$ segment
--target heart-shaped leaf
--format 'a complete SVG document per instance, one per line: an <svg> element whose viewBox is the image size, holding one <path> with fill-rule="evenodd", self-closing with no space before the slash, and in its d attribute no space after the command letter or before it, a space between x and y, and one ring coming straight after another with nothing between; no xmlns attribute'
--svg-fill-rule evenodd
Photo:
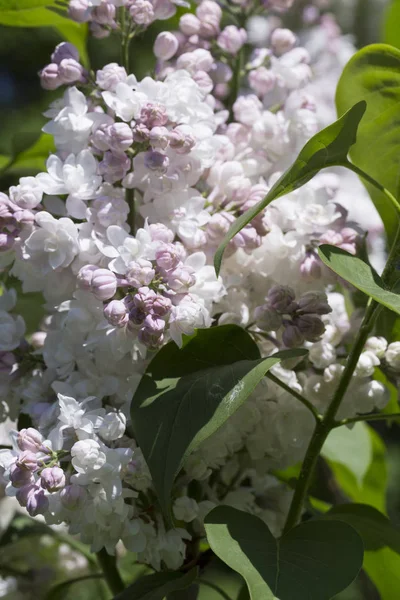
<svg viewBox="0 0 400 600"><path fill-rule="evenodd" d="M365 423L356 423L351 430L344 426L333 429L330 433L322 449L321 454L328 462L338 463L344 465L354 476L357 482L360 486L370 466L373 457L372 442L371 438L369 434L368 427Z"/></svg>
<svg viewBox="0 0 400 600"><path fill-rule="evenodd" d="M266 524L257 517L230 507L222 506L214 509L207 515L205 522L207 538L212 549L224 562L244 577L249 588L251 600L273 600L275 596L281 600L328 600L347 587L356 577L362 565L363 557L363 546L362 541L356 530L346 523L317 520L304 523L294 528L278 540L273 537Z"/></svg>
<svg viewBox="0 0 400 600"><path fill-rule="evenodd" d="M399 107L400 101L400 51L392 46L381 44L375 44L363 48L354 55L345 67L338 85L336 100L338 114L342 114L358 101L365 100L367 104L367 109L357 133L357 142L350 151L350 155L355 164L366 172L384 186L397 198L400 190L400 157L399 153L400 135ZM367 187L374 203L383 221L388 237L392 239L397 229L398 217L395 209L382 193L368 184Z"/></svg>
<svg viewBox="0 0 400 600"><path fill-rule="evenodd" d="M140 578L122 592L116 596L114 600L163 600L170 593L188 588L196 579L198 575L198 569L195 568L184 574L180 572L173 571L157 573Z"/></svg>
<svg viewBox="0 0 400 600"><path fill-rule="evenodd" d="M357 257L337 247L328 245L321 245L318 250L321 260L340 277L367 295L396 313L400 315L400 295L385 289L384 284L380 277L372 267Z"/></svg>
<svg viewBox="0 0 400 600"><path fill-rule="evenodd" d="M337 121L318 133L307 142L294 163L279 179L261 202L241 215L232 225L218 249L214 258L215 272L219 274L224 252L231 239L238 233L274 200L302 186L309 181L322 169L333 166L344 165L348 162L347 156L350 148L356 141L358 127L366 109L365 101L360 101Z"/></svg>
<svg viewBox="0 0 400 600"><path fill-rule="evenodd" d="M167 515L169 511L171 490L174 480L186 457L219 428L245 401L270 368L284 358L303 355L305 351L287 351L266 359L261 359L256 345L246 331L237 326L229 325L201 331L180 350L172 343L163 348L151 363L140 383L132 402L131 413L134 432L149 467L161 506Z"/></svg>

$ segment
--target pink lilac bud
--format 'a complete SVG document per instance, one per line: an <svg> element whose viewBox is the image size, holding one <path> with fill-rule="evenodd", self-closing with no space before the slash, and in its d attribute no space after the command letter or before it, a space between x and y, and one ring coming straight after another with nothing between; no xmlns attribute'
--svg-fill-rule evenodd
<svg viewBox="0 0 400 600"><path fill-rule="evenodd" d="M138 289L138 291L132 298L131 302L127 297L126 301L128 302L129 316L130 321L136 325L142 324L146 317L151 310L152 306L157 294L154 290L152 290L145 286Z"/></svg>
<svg viewBox="0 0 400 600"><path fill-rule="evenodd" d="M155 271L152 266L152 262L142 259L138 259L138 261L131 263L129 272L127 273L126 278L128 282L131 286L139 288L143 286L147 286L151 283L155 276Z"/></svg>
<svg viewBox="0 0 400 600"><path fill-rule="evenodd" d="M332 312L332 308L329 306L326 294L323 292L308 292L303 294L298 302L297 314L309 314L313 313L319 315L323 315Z"/></svg>
<svg viewBox="0 0 400 600"><path fill-rule="evenodd" d="M145 319L143 326L140 330L138 336L140 341L145 345L150 348L156 348L160 346L163 342L164 337L163 333L165 329L165 321L157 317L150 315L148 315Z"/></svg>
<svg viewBox="0 0 400 600"><path fill-rule="evenodd" d="M86 265L79 270L77 277L77 284L79 288L87 291L91 290L92 283L94 272L99 268L95 265Z"/></svg>
<svg viewBox="0 0 400 600"><path fill-rule="evenodd" d="M169 271L176 268L180 264L181 260L181 254L178 247L173 244L162 244L156 252L155 257L156 263L157 261L157 266L165 271Z"/></svg>
<svg viewBox="0 0 400 600"><path fill-rule="evenodd" d="M144 25L146 26L151 24L155 17L154 10L153 6L150 1L146 0L134 0L134 4L130 5L130 14L135 23L139 25Z"/></svg>
<svg viewBox="0 0 400 600"><path fill-rule="evenodd" d="M358 232L352 228L346 227L341 230L341 233L343 240L340 247L348 252L353 255L357 254L356 253L356 244L358 236Z"/></svg>
<svg viewBox="0 0 400 600"><path fill-rule="evenodd" d="M29 497L31 493L33 493L39 489L38 485L33 484L29 484L17 489L16 498L20 505L24 507L26 507L27 502Z"/></svg>
<svg viewBox="0 0 400 600"><path fill-rule="evenodd" d="M296 326L292 325L285 326L282 336L282 340L284 344L287 348L294 348L299 346L304 343L304 337L300 331Z"/></svg>
<svg viewBox="0 0 400 600"><path fill-rule="evenodd" d="M147 103L141 110L140 117L140 121L145 124L147 128L151 129L154 127L163 126L167 124L168 120L168 116L166 112L166 108L164 106L154 103Z"/></svg>
<svg viewBox="0 0 400 600"><path fill-rule="evenodd" d="M91 137L91 141L95 148L103 152L104 152L110 149L110 142L109 127L107 124L103 123L96 128Z"/></svg>
<svg viewBox="0 0 400 600"><path fill-rule="evenodd" d="M211 72L210 70L210 75L216 84L227 83L231 81L233 73L231 68L226 63L219 62L214 63Z"/></svg>
<svg viewBox="0 0 400 600"><path fill-rule="evenodd" d="M155 127L150 130L149 140L151 145L153 149L160 150L164 150L168 147L169 141L169 130L165 127Z"/></svg>
<svg viewBox="0 0 400 600"><path fill-rule="evenodd" d="M116 8L112 3L104 2L98 6L94 8L91 15L92 19L101 25L113 26L116 14Z"/></svg>
<svg viewBox="0 0 400 600"><path fill-rule="evenodd" d="M300 266L300 273L302 278L306 281L312 281L321 277L321 264L319 260L314 253L312 253L307 255Z"/></svg>
<svg viewBox="0 0 400 600"><path fill-rule="evenodd" d="M116 276L111 270L101 268L94 271L91 284L91 290L97 299L103 301L111 299L115 295L117 287L117 280Z"/></svg>
<svg viewBox="0 0 400 600"><path fill-rule="evenodd" d="M250 86L259 96L263 96L267 94L272 91L276 84L277 79L275 73L271 70L263 66L262 66L254 70L250 71L248 79Z"/></svg>
<svg viewBox="0 0 400 600"><path fill-rule="evenodd" d="M169 158L165 155L159 152L155 151L150 151L145 153L144 161L146 168L152 171L155 171L161 174L165 173L167 171L169 164Z"/></svg>
<svg viewBox="0 0 400 600"><path fill-rule="evenodd" d="M261 329L265 331L277 331L282 325L282 318L280 314L275 310L271 309L266 305L255 308L254 316L257 326Z"/></svg>
<svg viewBox="0 0 400 600"><path fill-rule="evenodd" d="M259 236L255 228L250 224L244 227L232 240L233 244L236 248L243 248L247 253L261 246L262 241L261 236Z"/></svg>
<svg viewBox="0 0 400 600"><path fill-rule="evenodd" d="M325 331L325 326L321 319L318 315L310 314L306 314L308 315L303 315L295 319L295 323L299 330L304 335L305 339L311 342L315 342L322 336Z"/></svg>
<svg viewBox="0 0 400 600"><path fill-rule="evenodd" d="M42 470L41 475L41 484L43 488L52 493L60 490L64 488L66 481L64 472L61 468L57 466L49 467Z"/></svg>
<svg viewBox="0 0 400 600"><path fill-rule="evenodd" d="M64 507L70 510L75 510L81 507L84 503L86 495L85 489L80 486L75 484L72 484L65 487L60 493L60 500Z"/></svg>
<svg viewBox="0 0 400 600"><path fill-rule="evenodd" d="M56 63L52 63L43 68L40 74L40 79L41 85L44 89L49 90L54 90L61 86L63 82L60 77L59 71L59 67Z"/></svg>
<svg viewBox="0 0 400 600"><path fill-rule="evenodd" d="M180 19L179 23L179 27L182 32L183 33L188 36L197 35L200 31L201 23L199 19L194 15L190 13L185 13Z"/></svg>
<svg viewBox="0 0 400 600"><path fill-rule="evenodd" d="M31 492L28 496L26 504L26 508L30 516L34 517L40 514L45 514L49 507L49 501L43 489L38 488L38 489Z"/></svg>
<svg viewBox="0 0 400 600"><path fill-rule="evenodd" d="M17 439L17 445L21 451L30 451L34 453L43 452L49 452L43 445L44 438L36 429L29 427L18 432Z"/></svg>
<svg viewBox="0 0 400 600"><path fill-rule="evenodd" d="M276 53L280 54L284 54L290 50L295 46L296 42L296 36L291 30L287 29L278 28L273 31L271 38L271 43L272 47Z"/></svg>
<svg viewBox="0 0 400 600"><path fill-rule="evenodd" d="M214 84L207 72L198 70L193 75L193 79L197 84L201 91L205 94L210 94L213 89Z"/></svg>
<svg viewBox="0 0 400 600"><path fill-rule="evenodd" d="M152 305L152 312L155 316L160 317L165 317L170 311L172 307L172 303L170 299L157 293L157 296L154 301Z"/></svg>
<svg viewBox="0 0 400 600"><path fill-rule="evenodd" d="M196 140L192 134L188 134L178 128L173 129L169 134L169 139L170 147L178 154L188 154L192 150L196 143Z"/></svg>
<svg viewBox="0 0 400 600"><path fill-rule="evenodd" d="M91 21L89 25L89 29L92 36L97 39L102 39L106 38L110 35L111 31L109 27L100 25L100 24L94 21Z"/></svg>
<svg viewBox="0 0 400 600"><path fill-rule="evenodd" d="M220 23L222 16L222 11L219 5L211 0L203 0L196 10L196 14L201 24L199 33L203 37L207 38L216 37L220 30Z"/></svg>
<svg viewBox="0 0 400 600"><path fill-rule="evenodd" d="M184 69L188 70L192 74L199 70L207 72L211 70L214 64L214 58L210 52L210 51L202 48L198 48L190 52L187 52L179 56L177 63L177 67L180 69Z"/></svg>
<svg viewBox="0 0 400 600"><path fill-rule="evenodd" d="M89 21L90 15L89 4L88 0L70 0L68 11L69 17L73 20L81 23Z"/></svg>
<svg viewBox="0 0 400 600"><path fill-rule="evenodd" d="M206 231L207 237L210 242L214 244L219 244L228 231L231 225L235 221L235 217L231 214L224 211L222 211L212 215L206 227Z"/></svg>
<svg viewBox="0 0 400 600"><path fill-rule="evenodd" d="M133 135L132 130L127 123L115 123L109 127L108 132L109 138L109 142L112 149L116 151L124 151L128 149L133 143Z"/></svg>
<svg viewBox="0 0 400 600"><path fill-rule="evenodd" d="M0 219L8 219L13 217L14 209L15 208L6 194L0 192Z"/></svg>
<svg viewBox="0 0 400 600"><path fill-rule="evenodd" d="M218 37L217 42L218 45L221 49L230 54L236 54L242 47L246 43L247 39L247 35L246 30L242 28L240 29L233 25L228 25L230 26L225 27Z"/></svg>
<svg viewBox="0 0 400 600"><path fill-rule="evenodd" d="M71 84L77 82L81 82L85 81L85 72L83 67L80 63L73 59L63 59L58 67L58 72L60 80L64 84Z"/></svg>
<svg viewBox="0 0 400 600"><path fill-rule="evenodd" d="M159 59L166 61L173 57L176 53L179 46L179 42L175 35L170 32L166 31L160 33L157 37L154 44L153 49L155 56Z"/></svg>
<svg viewBox="0 0 400 600"><path fill-rule="evenodd" d="M11 467L10 472L10 480L12 484L15 488L19 488L33 483L34 479L30 470L23 468L21 468L15 464Z"/></svg>
<svg viewBox="0 0 400 600"><path fill-rule="evenodd" d="M76 47L72 44L68 42L63 42L58 44L55 49L51 57L52 62L58 64L65 59L72 59L79 62L79 53Z"/></svg>
<svg viewBox="0 0 400 600"><path fill-rule="evenodd" d="M124 67L120 66L116 63L110 63L100 70L96 71L96 82L97 86L104 90L110 91L114 91L119 82L125 82L127 78L127 73Z"/></svg>
<svg viewBox="0 0 400 600"><path fill-rule="evenodd" d="M106 182L113 184L123 179L131 167L131 162L127 155L124 152L108 151L104 153L103 160L99 164L99 172L103 177Z"/></svg>
<svg viewBox="0 0 400 600"><path fill-rule="evenodd" d="M195 284L196 280L193 269L182 265L167 273L167 282L169 287L174 291L178 293L186 293L189 288Z"/></svg>
<svg viewBox="0 0 400 600"><path fill-rule="evenodd" d="M33 212L30 210L22 209L20 210L16 210L15 214L14 212L14 217L17 222L18 223L23 225L25 224L29 225L33 224L35 220L35 216Z"/></svg>
<svg viewBox="0 0 400 600"><path fill-rule="evenodd" d="M132 132L133 130L133 138L135 142L141 143L145 143L149 141L150 133L150 131L147 126L143 123L139 123L134 126Z"/></svg>
<svg viewBox="0 0 400 600"><path fill-rule="evenodd" d="M169 228L164 225L160 223L150 224L148 230L150 234L153 241L161 241L167 243L171 243L174 238L174 234Z"/></svg>
<svg viewBox="0 0 400 600"><path fill-rule="evenodd" d="M34 472L38 469L38 465L37 454L28 450L24 450L26 451L21 452L17 459L16 464L19 468Z"/></svg>
<svg viewBox="0 0 400 600"><path fill-rule="evenodd" d="M104 315L107 320L111 325L119 327L125 326L129 319L128 311L126 306L124 302L120 300L112 300L104 309Z"/></svg>
<svg viewBox="0 0 400 600"><path fill-rule="evenodd" d="M270 308L275 310L281 313L290 313L297 309L297 305L295 299L295 293L291 287L285 286L276 285L271 288L268 293L267 298L267 303Z"/></svg>

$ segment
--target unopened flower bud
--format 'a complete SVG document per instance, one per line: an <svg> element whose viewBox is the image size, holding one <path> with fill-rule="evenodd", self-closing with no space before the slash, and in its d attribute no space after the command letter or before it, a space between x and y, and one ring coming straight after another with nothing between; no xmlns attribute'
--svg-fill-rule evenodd
<svg viewBox="0 0 400 600"><path fill-rule="evenodd" d="M157 37L154 44L153 49L155 56L159 59L166 61L173 57L176 53L179 46L179 42L175 35L170 32L166 31L160 33Z"/></svg>
<svg viewBox="0 0 400 600"><path fill-rule="evenodd" d="M367 350L367 351L362 352L358 360L354 375L361 378L370 377L374 374L375 367L379 366L380 361L376 354L371 351Z"/></svg>
<svg viewBox="0 0 400 600"><path fill-rule="evenodd" d="M107 320L111 325L120 327L124 325L128 322L129 318L128 311L126 306L124 302L120 300L113 300L109 303L108 303L104 309L104 315Z"/></svg>
<svg viewBox="0 0 400 600"><path fill-rule="evenodd" d="M43 488L52 493L60 490L64 488L66 481L64 472L59 466L54 466L43 469L41 473L41 484Z"/></svg>
<svg viewBox="0 0 400 600"><path fill-rule="evenodd" d="M300 331L296 326L292 325L285 326L282 336L282 340L284 344L287 348L294 348L299 346L304 343L304 337Z"/></svg>
<svg viewBox="0 0 400 600"><path fill-rule="evenodd" d="M277 331L282 325L282 318L280 314L275 310L270 308L266 305L255 308L254 315L256 324L259 328L265 331Z"/></svg>
<svg viewBox="0 0 400 600"><path fill-rule="evenodd" d="M400 372L400 342L392 342L388 347L385 353L385 359L387 363L391 368L397 372Z"/></svg>
<svg viewBox="0 0 400 600"><path fill-rule="evenodd" d="M68 14L71 19L77 22L82 23L89 21L90 15L89 4L88 0L70 0L68 8Z"/></svg>
<svg viewBox="0 0 400 600"><path fill-rule="evenodd" d="M133 141L133 135L132 130L127 123L116 123L112 125L108 129L110 144L111 148L117 151L125 151L132 145Z"/></svg>
<svg viewBox="0 0 400 600"><path fill-rule="evenodd" d="M9 192L11 201L23 209L31 210L37 207L41 202L43 195L42 189L35 177L21 177L17 186L11 186Z"/></svg>
<svg viewBox="0 0 400 600"><path fill-rule="evenodd" d="M165 107L158 104L148 102L141 110L140 117L140 121L145 124L147 128L152 129L153 127L157 127L166 125L168 121L168 116Z"/></svg>
<svg viewBox="0 0 400 600"><path fill-rule="evenodd" d="M307 341L316 341L322 336L325 331L325 326L319 316L315 314L307 314L299 317L295 319L295 323L297 327L304 336Z"/></svg>
<svg viewBox="0 0 400 600"><path fill-rule="evenodd" d="M144 143L148 141L150 136L150 131L147 126L143 123L139 123L134 126L132 131L133 133L133 137L134 141L140 143Z"/></svg>
<svg viewBox="0 0 400 600"><path fill-rule="evenodd" d="M261 66L256 69L249 72L249 77L248 77L250 86L259 96L263 96L269 93L275 86L277 79L275 73L271 70L263 66Z"/></svg>
<svg viewBox="0 0 400 600"><path fill-rule="evenodd" d="M24 507L26 507L29 496L40 488L34 484L32 483L29 484L19 488L18 489L16 493L16 498L20 505Z"/></svg>
<svg viewBox="0 0 400 600"><path fill-rule="evenodd" d="M144 286L148 286L155 277L155 270L154 270L151 262L144 259L139 259L135 262L131 263L129 272L127 273L126 278L129 284L134 287L138 288Z"/></svg>
<svg viewBox="0 0 400 600"><path fill-rule="evenodd" d="M313 253L307 255L303 261L300 266L300 273L302 277L305 281L312 281L321 277L321 264L317 257Z"/></svg>
<svg viewBox="0 0 400 600"><path fill-rule="evenodd" d="M144 25L146 26L151 24L155 17L154 10L152 3L148 0L134 0L134 3L130 7L130 14L134 22L139 25Z"/></svg>
<svg viewBox="0 0 400 600"><path fill-rule="evenodd" d="M169 271L177 267L181 261L181 255L177 246L173 244L163 244L156 252L155 257L158 267L166 271Z"/></svg>
<svg viewBox="0 0 400 600"><path fill-rule="evenodd" d="M170 147L174 149L177 154L188 154L196 144L196 140L192 134L186 133L177 127L169 133L169 141Z"/></svg>
<svg viewBox="0 0 400 600"><path fill-rule="evenodd" d="M43 331L37 331L32 334L30 340L31 345L37 350L43 348L47 335L47 333Z"/></svg>
<svg viewBox="0 0 400 600"><path fill-rule="evenodd" d="M96 82L97 86L104 90L110 91L114 91L119 82L125 82L127 78L127 73L125 69L116 63L110 63L100 70L96 71Z"/></svg>
<svg viewBox="0 0 400 600"><path fill-rule="evenodd" d="M59 73L59 67L56 63L51 63L42 69L40 73L40 79L41 85L44 89L49 90L54 90L61 86L63 83Z"/></svg>
<svg viewBox="0 0 400 600"><path fill-rule="evenodd" d="M73 59L79 63L79 53L76 47L72 44L68 42L63 42L58 44L55 49L51 57L52 62L58 64L65 59Z"/></svg>
<svg viewBox="0 0 400 600"><path fill-rule="evenodd" d="M298 314L315 313L313 314L323 315L332 312L332 308L329 306L326 294L323 292L308 292L303 294L298 302Z"/></svg>
<svg viewBox="0 0 400 600"><path fill-rule="evenodd" d="M150 234L153 241L162 241L166 243L171 243L174 238L174 234L169 228L164 225L160 223L150 224L148 230Z"/></svg>
<svg viewBox="0 0 400 600"><path fill-rule="evenodd" d="M247 39L247 34L246 30L242 28L240 29L233 25L228 25L219 35L217 41L218 46L227 53L232 54L236 54L242 47L246 43Z"/></svg>
<svg viewBox="0 0 400 600"><path fill-rule="evenodd" d="M194 15L190 13L185 13L180 19L179 23L179 27L182 32L183 33L188 36L197 35L200 31L201 23L199 19Z"/></svg>
<svg viewBox="0 0 400 600"><path fill-rule="evenodd" d="M115 274L111 270L101 268L94 271L91 283L91 290L97 299L103 301L111 299L115 295L117 287L117 279Z"/></svg>
<svg viewBox="0 0 400 600"><path fill-rule="evenodd" d="M171 300L168 298L159 294L158 294L154 301L152 305L152 313L158 317L165 317L169 312L171 310L172 304Z"/></svg>
<svg viewBox="0 0 400 600"><path fill-rule="evenodd" d="M188 267L178 265L178 267L171 271L167 272L167 279L169 287L173 290L178 293L186 293L190 287L194 285L196 281L194 274L192 269Z"/></svg>
<svg viewBox="0 0 400 600"><path fill-rule="evenodd" d="M291 313L296 309L297 305L295 301L295 293L293 289L287 286L276 285L271 288L268 293L267 298L267 302L269 307L281 313Z"/></svg>
<svg viewBox="0 0 400 600"><path fill-rule="evenodd" d="M380 359L384 358L388 345L387 340L383 337L371 336L367 341L365 345L365 349L371 351Z"/></svg>
<svg viewBox="0 0 400 600"><path fill-rule="evenodd" d="M145 319L143 326L140 330L138 336L140 341L145 345L150 348L156 348L160 346L163 342L164 337L163 333L165 329L165 321L157 317L150 315L148 315Z"/></svg>
<svg viewBox="0 0 400 600"><path fill-rule="evenodd" d="M25 468L21 468L15 464L10 470L10 480L12 484L15 488L20 488L24 486L28 485L34 482L33 476L31 471Z"/></svg>
<svg viewBox="0 0 400 600"><path fill-rule="evenodd" d="M99 268L95 265L86 265L79 270L77 277L77 283L79 288L85 290L91 290L92 282L94 272Z"/></svg>
<svg viewBox="0 0 400 600"><path fill-rule="evenodd" d="M60 500L64 507L70 510L75 510L79 508L84 504L85 500L87 494L84 488L80 486L75 484L71 484L62 489L60 493Z"/></svg>
<svg viewBox="0 0 400 600"><path fill-rule="evenodd" d="M45 514L49 507L49 500L45 494L44 490L40 488L36 491L31 492L28 496L26 504L26 508L30 516L34 517L40 514Z"/></svg>
<svg viewBox="0 0 400 600"><path fill-rule="evenodd" d="M214 84L212 80L208 74L204 71L199 70L194 73L193 76L194 81L196 82L201 91L205 94L210 94L214 86Z"/></svg>
<svg viewBox="0 0 400 600"><path fill-rule="evenodd" d="M296 36L291 30L287 29L278 28L273 31L271 38L271 43L272 47L277 54L283 54L289 51L295 46L296 42Z"/></svg>
<svg viewBox="0 0 400 600"><path fill-rule="evenodd" d="M37 470L38 468L37 454L31 451L25 450L19 455L16 464L20 469L25 469L33 472Z"/></svg>
<svg viewBox="0 0 400 600"><path fill-rule="evenodd" d="M30 451L34 453L43 452L47 452L47 449L43 445L44 438L36 429L29 427L31 428L23 429L18 432L17 439L17 445L21 451Z"/></svg>
<svg viewBox="0 0 400 600"><path fill-rule="evenodd" d="M110 26L114 25L114 21L116 14L116 7L112 4L108 2L103 2L103 3L95 7L93 11L91 16L94 21L101 25L106 25Z"/></svg>
<svg viewBox="0 0 400 600"><path fill-rule="evenodd" d="M73 59L63 59L59 65L58 68L59 77L63 84L68 84L84 81L84 68L80 63Z"/></svg>
<svg viewBox="0 0 400 600"><path fill-rule="evenodd" d="M150 130L149 140L151 145L153 149L158 150L165 150L169 143L169 130L165 127L155 127Z"/></svg>

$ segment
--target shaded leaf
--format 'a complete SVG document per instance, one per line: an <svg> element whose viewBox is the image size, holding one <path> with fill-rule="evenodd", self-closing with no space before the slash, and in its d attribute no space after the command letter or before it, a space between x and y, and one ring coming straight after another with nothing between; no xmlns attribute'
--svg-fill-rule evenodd
<svg viewBox="0 0 400 600"><path fill-rule="evenodd" d="M319 255L324 264L331 269L344 280L350 283L355 287L384 306L400 315L400 294L396 294L386 289L380 277L372 267L357 257L337 247L328 245L321 245L318 250Z"/></svg>
<svg viewBox="0 0 400 600"><path fill-rule="evenodd" d="M347 164L347 157L350 148L356 141L357 130L366 109L365 101L360 101L338 120L311 138L304 147L293 165L279 179L261 202L238 218L233 224L216 252L214 259L215 271L219 274L224 252L231 239L274 200L297 189L309 181L321 170L328 167Z"/></svg>
<svg viewBox="0 0 400 600"><path fill-rule="evenodd" d="M355 164L366 172L391 192L397 198L399 194L400 174L400 158L398 150L400 143L400 119L398 107L400 102L400 51L393 47L383 44L374 44L361 49L353 56L345 67L338 85L336 99L338 114L342 114L361 99L367 102L367 110L358 130L357 142L350 151L350 155ZM367 188L385 226L389 239L392 239L396 231L398 219L395 209L383 194L368 184Z"/></svg>
<svg viewBox="0 0 400 600"><path fill-rule="evenodd" d="M163 572L157 573L143 577L136 581L122 592L115 597L115 600L162 600L170 593L188 588L195 580L198 574L198 570L196 567L185 574L175 571Z"/></svg>
<svg viewBox="0 0 400 600"><path fill-rule="evenodd" d="M171 489L175 478L187 456L224 424L229 417L242 405L271 367L289 356L302 356L305 351L287 351L266 359L258 358L258 349L248 333L233 324L201 331L181 349L177 351L175 345L169 345L162 349L149 366L134 396L131 407L132 424L134 432L150 470L160 503L165 513L169 513Z"/></svg>
<svg viewBox="0 0 400 600"><path fill-rule="evenodd" d="M323 447L321 454L327 460L344 465L354 476L358 485L361 485L371 463L373 455L372 448L372 443L367 427L365 423L356 423L352 429L343 426L332 430L329 435Z"/></svg>
<svg viewBox="0 0 400 600"><path fill-rule="evenodd" d="M276 541L266 524L257 517L230 507L221 506L212 510L207 516L205 522L207 537L211 547L218 556L233 569L243 576L249 589L251 600L274 600L275 596L282 600L328 600L348 586L356 577L361 567L363 558L363 547L361 539L355 530L348 524L321 520L309 521L296 527Z"/></svg>

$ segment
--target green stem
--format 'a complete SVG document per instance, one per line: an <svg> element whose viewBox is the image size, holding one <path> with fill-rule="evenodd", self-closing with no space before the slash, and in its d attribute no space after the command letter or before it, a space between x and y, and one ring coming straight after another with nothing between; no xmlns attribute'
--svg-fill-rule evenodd
<svg viewBox="0 0 400 600"><path fill-rule="evenodd" d="M232 122L234 119L233 107L238 97L242 79L243 55L245 49L241 48L238 53L236 59L233 73L232 82L232 87L228 103L229 111L230 115L229 120Z"/></svg>
<svg viewBox="0 0 400 600"><path fill-rule="evenodd" d="M386 196L390 201L395 208L398 214L400 214L400 204L390 191L374 179L367 173L363 171L363 170L352 163L347 162L344 166L355 173L360 177L372 185Z"/></svg>
<svg viewBox="0 0 400 600"><path fill-rule="evenodd" d="M271 373L269 371L266 375L266 377L279 386L298 400L312 413L317 423L321 420L321 417L313 404L299 393L294 390L278 378Z"/></svg>
<svg viewBox="0 0 400 600"><path fill-rule="evenodd" d="M228 594L222 589L217 585L212 582L203 579L199 579L199 583L204 585L210 588L219 593L221 597L225 600L232 600Z"/></svg>
<svg viewBox="0 0 400 600"><path fill-rule="evenodd" d="M135 235L136 221L135 205L134 198L134 190L126 188L125 193L125 200L129 206L129 210L128 223L130 227L130 231L131 235Z"/></svg>
<svg viewBox="0 0 400 600"><path fill-rule="evenodd" d="M331 430L338 426L336 416L351 381L361 353L381 308L377 302L370 299L368 303L366 312L360 329L346 363L341 379L330 404L323 418L316 426L305 456L284 529L284 534L295 526L300 519L303 507L310 487L317 462L323 446ZM382 277L383 283L389 285L397 265L397 260L400 253L400 225L397 230L396 237L390 252Z"/></svg>
<svg viewBox="0 0 400 600"><path fill-rule="evenodd" d="M121 15L120 19L122 39L121 44L121 50L122 64L126 70L129 75L129 53L131 37L130 33L129 24L129 20L126 19L126 8L122 6L121 11Z"/></svg>
<svg viewBox="0 0 400 600"><path fill-rule="evenodd" d="M400 413L396 413L392 414L376 414L360 415L356 417L343 419L334 426L339 427L350 424L359 422L378 421L384 421L394 419L400 419Z"/></svg>
<svg viewBox="0 0 400 600"><path fill-rule="evenodd" d="M123 591L125 587L124 583L117 568L116 563L116 557L109 555L105 548L102 548L97 554L98 561L100 565L106 581L112 593L116 595Z"/></svg>
<svg viewBox="0 0 400 600"><path fill-rule="evenodd" d="M67 589L72 585L84 582L88 580L99 579L103 579L104 575L101 573L96 573L90 574L80 576L73 579L67 580L60 583L50 589L49 594L49 598L53 597L56 598L63 590Z"/></svg>

